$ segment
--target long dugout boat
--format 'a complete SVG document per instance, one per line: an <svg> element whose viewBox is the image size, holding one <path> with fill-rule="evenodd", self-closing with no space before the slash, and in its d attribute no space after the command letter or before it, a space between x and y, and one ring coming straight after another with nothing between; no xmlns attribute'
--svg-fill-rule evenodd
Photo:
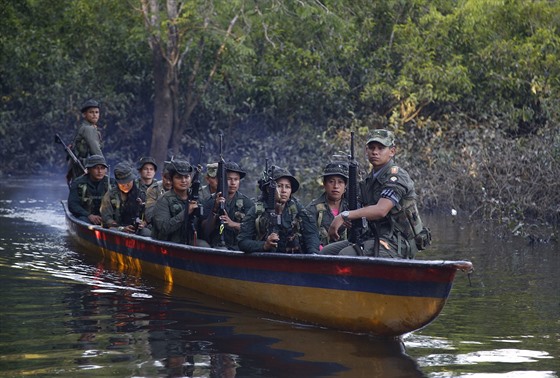
<svg viewBox="0 0 560 378"><path fill-rule="evenodd" d="M470 261L432 261L342 256L328 256L307 254L257 253L205 248L160 241L153 239L103 228L83 222L72 216L63 202L70 234L87 250L102 255L103 259L138 273L152 276L168 282L253 308L302 322L340 330L383 336L399 336L422 328L435 319L443 308L449 295L456 272L473 270Z"/></svg>

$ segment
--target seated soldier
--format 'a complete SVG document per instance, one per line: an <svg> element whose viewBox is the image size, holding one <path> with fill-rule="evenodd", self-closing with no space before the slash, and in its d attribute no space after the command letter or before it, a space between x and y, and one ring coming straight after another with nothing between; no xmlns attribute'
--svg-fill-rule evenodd
<svg viewBox="0 0 560 378"><path fill-rule="evenodd" d="M101 225L102 221L100 213L100 208L102 199L105 194L115 183L106 176L108 166L103 156L99 155L92 155L87 158L85 166L87 168L88 174L75 179L72 183L68 198L68 206L69 210L74 216L83 221L96 225Z"/></svg>
<svg viewBox="0 0 560 378"><path fill-rule="evenodd" d="M326 165L323 172L323 182L324 192L317 198L312 201L306 208L316 221L319 230L321 243L321 248L333 241L329 237L328 232L330 225L336 216L343 211L348 210L348 202L345 196L346 188L348 180L348 165L344 162L333 162ZM339 232L342 240L346 240L346 229L341 229Z"/></svg>
<svg viewBox="0 0 560 378"><path fill-rule="evenodd" d="M238 244L241 251L248 252L254 252L265 251L287 253L303 253L312 254L319 253L320 242L316 223L309 213L293 195L299 188L299 181L285 169L273 166L270 171L266 173L267 178L259 183L263 194L259 200L244 217L238 237Z"/></svg>
<svg viewBox="0 0 560 378"><path fill-rule="evenodd" d="M190 197L190 190L192 182L194 168L187 162L179 160L172 160L169 165L169 172L172 182L172 188L161 196L157 201L153 210L152 227L152 237L155 239L204 247L210 247L206 241L198 237L200 226L199 208L201 205Z"/></svg>
<svg viewBox="0 0 560 378"><path fill-rule="evenodd" d="M158 168L154 158L150 157L143 157L137 162L136 167L139 173L139 177L135 181L136 185L140 191L142 199L145 203L147 190L151 187L157 184L157 180L155 180L155 175Z"/></svg>
<svg viewBox="0 0 560 378"><path fill-rule="evenodd" d="M225 196L221 193L214 193L204 204L204 212L205 218L203 222L203 228L206 240L214 247L219 247L237 250L237 236L241 227L241 223L245 215L254 204L247 196L238 191L240 186L240 181L246 176L246 172L241 169L235 162L229 162L225 164L228 194Z"/></svg>
<svg viewBox="0 0 560 378"><path fill-rule="evenodd" d="M116 187L112 188L104 195L100 210L104 227L117 229L124 232L131 233L137 233L147 224L139 218L143 211L143 203L140 197L140 192L134 181L135 175L133 168L127 163L120 163L115 166L114 175L117 183Z"/></svg>
<svg viewBox="0 0 560 378"><path fill-rule="evenodd" d="M170 162L164 162L164 166L162 174L162 180L158 181L155 185L149 187L146 193L145 209L144 213L145 217L144 219L147 223L150 229L153 218L153 212L156 203L159 198L166 192L172 188L172 181L169 170L169 166Z"/></svg>
<svg viewBox="0 0 560 378"><path fill-rule="evenodd" d="M210 198L211 195L217 192L218 181L217 174L218 167L218 163L211 163L206 165L207 173L206 171L205 179L208 185L203 186L201 190L200 197L203 203Z"/></svg>

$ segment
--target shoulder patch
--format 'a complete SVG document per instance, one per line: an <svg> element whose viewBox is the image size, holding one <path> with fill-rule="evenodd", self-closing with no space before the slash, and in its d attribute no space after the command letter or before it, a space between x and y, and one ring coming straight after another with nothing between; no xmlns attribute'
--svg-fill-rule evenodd
<svg viewBox="0 0 560 378"><path fill-rule="evenodd" d="M395 166L391 167L390 173L393 174L397 174L399 170L399 167L398 166ZM393 181L397 180L396 179L395 177L395 180L390 179Z"/></svg>
<svg viewBox="0 0 560 378"><path fill-rule="evenodd" d="M395 176L391 176L390 179L390 181L395 182L397 181L397 177Z"/></svg>

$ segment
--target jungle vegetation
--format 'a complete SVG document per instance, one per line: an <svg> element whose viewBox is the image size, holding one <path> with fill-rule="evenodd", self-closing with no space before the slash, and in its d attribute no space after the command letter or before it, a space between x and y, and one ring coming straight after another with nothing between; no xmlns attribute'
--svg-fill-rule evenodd
<svg viewBox="0 0 560 378"><path fill-rule="evenodd" d="M71 142L80 114L80 104L91 97L100 101L104 152L110 164L151 154L160 161L175 156L197 162L200 143L205 145L201 163L217 161L219 134L224 134L224 158L237 161L248 171L251 191L267 159L293 171L303 186L299 199L308 200L318 193L322 168L328 161L348 154L351 130L355 132L358 157L363 173L369 169L361 151L370 128L389 128L398 135L398 161L414 178L422 208L441 212L454 209L472 219L498 221L517 233L530 234L544 225L557 225L560 220L560 113L560 3L555 1L493 0L227 0L0 0L0 151L2 176L54 171L63 173L66 154L52 141L56 132Z"/></svg>

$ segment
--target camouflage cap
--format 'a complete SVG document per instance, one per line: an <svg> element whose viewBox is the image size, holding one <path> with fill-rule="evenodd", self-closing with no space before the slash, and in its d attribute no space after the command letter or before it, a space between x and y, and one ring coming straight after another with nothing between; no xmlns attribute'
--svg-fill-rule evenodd
<svg viewBox="0 0 560 378"><path fill-rule="evenodd" d="M207 172L206 175L210 177L217 177L218 163L211 163L206 165Z"/></svg>
<svg viewBox="0 0 560 378"><path fill-rule="evenodd" d="M292 189L292 194L296 192L299 188L299 182L287 169L275 166L271 167L273 174L273 180L276 181L281 178L285 177L289 179L291 183Z"/></svg>
<svg viewBox="0 0 560 378"><path fill-rule="evenodd" d="M108 166L104 157L100 155L92 155L88 157L86 161L85 168L89 168L93 167L97 165L102 165L106 168L108 168Z"/></svg>
<svg viewBox="0 0 560 378"><path fill-rule="evenodd" d="M155 159L152 157L141 157L139 161L137 162L136 166L137 170L141 170L145 164L151 164L155 167L154 168L156 172L158 168Z"/></svg>
<svg viewBox="0 0 560 378"><path fill-rule="evenodd" d="M83 103L81 107L81 111L82 113L86 112L89 108L100 108L99 104L96 100L92 99L89 99Z"/></svg>
<svg viewBox="0 0 560 378"><path fill-rule="evenodd" d="M334 162L327 164L324 169L322 176L324 177L336 175L342 176L343 178L348 179L349 177L348 168L348 164L345 162Z"/></svg>
<svg viewBox="0 0 560 378"><path fill-rule="evenodd" d="M133 167L129 164L125 162L121 162L116 165L114 171L114 176L118 184L124 184L128 183L132 181L136 178Z"/></svg>
<svg viewBox="0 0 560 378"><path fill-rule="evenodd" d="M229 171L238 173L240 175L240 179L242 179L246 176L246 172L242 170L238 164L234 162L227 162L225 165L226 171Z"/></svg>
<svg viewBox="0 0 560 378"><path fill-rule="evenodd" d="M163 168L162 175L171 173L170 172L171 167L171 161L164 161L163 166Z"/></svg>
<svg viewBox="0 0 560 378"><path fill-rule="evenodd" d="M189 175L193 172L193 168L187 161L177 160L172 160L170 163L169 167L169 171L172 177L176 174L178 174L184 176Z"/></svg>
<svg viewBox="0 0 560 378"><path fill-rule="evenodd" d="M395 138L393 132L390 131L385 129L375 129L370 135L366 144L368 144L372 142L377 142L382 144L385 146L389 147L394 146L395 142Z"/></svg>

